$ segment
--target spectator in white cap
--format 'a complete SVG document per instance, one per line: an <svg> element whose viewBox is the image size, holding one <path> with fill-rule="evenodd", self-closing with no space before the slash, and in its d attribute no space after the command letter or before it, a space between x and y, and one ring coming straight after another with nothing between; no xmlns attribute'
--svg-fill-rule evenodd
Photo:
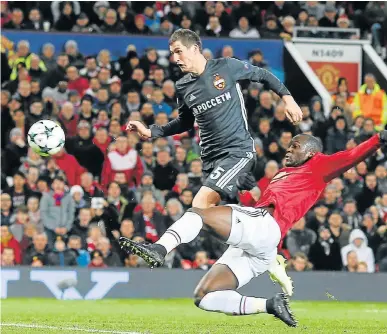
<svg viewBox="0 0 387 334"><path fill-rule="evenodd" d="M83 199L84 193L84 192L81 186L79 185L75 185L71 187L70 192L71 195L74 201L75 207L75 217L77 217L81 208L86 207L87 204L84 198Z"/></svg>

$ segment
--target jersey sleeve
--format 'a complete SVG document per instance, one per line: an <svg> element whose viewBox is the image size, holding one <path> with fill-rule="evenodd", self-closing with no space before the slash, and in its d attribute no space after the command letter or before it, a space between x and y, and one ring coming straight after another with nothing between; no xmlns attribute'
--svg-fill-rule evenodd
<svg viewBox="0 0 387 334"><path fill-rule="evenodd" d="M195 117L184 102L183 98L177 92L177 101L179 114L177 118L171 121L163 126L153 125L150 126L151 134L152 138L166 137L169 136L182 133L191 129L194 125Z"/></svg>
<svg viewBox="0 0 387 334"><path fill-rule="evenodd" d="M236 81L241 80L247 79L251 81L258 82L266 84L269 88L281 97L285 95L291 95L289 91L281 81L274 75L268 71L262 68L255 66L251 64L246 61L243 62L234 58L227 58L226 60L231 74Z"/></svg>
<svg viewBox="0 0 387 334"><path fill-rule="evenodd" d="M374 135L374 136L352 149L344 151L331 155L323 155L322 159L318 163L321 168L325 182L329 182L368 157L375 153L380 147L380 141L378 135Z"/></svg>

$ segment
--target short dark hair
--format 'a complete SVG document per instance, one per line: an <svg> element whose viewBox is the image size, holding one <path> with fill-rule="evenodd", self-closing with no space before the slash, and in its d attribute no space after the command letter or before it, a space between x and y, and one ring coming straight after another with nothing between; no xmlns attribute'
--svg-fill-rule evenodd
<svg viewBox="0 0 387 334"><path fill-rule="evenodd" d="M199 48L200 52L202 52L202 42L198 34L197 35L194 31L187 29L177 29L171 36L169 40L169 45L177 41L180 41L184 46L189 47L196 44Z"/></svg>

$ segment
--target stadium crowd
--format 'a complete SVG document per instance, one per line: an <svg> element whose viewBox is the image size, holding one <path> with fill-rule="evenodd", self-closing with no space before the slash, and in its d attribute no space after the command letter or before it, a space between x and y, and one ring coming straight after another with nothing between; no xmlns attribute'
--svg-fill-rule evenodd
<svg viewBox="0 0 387 334"><path fill-rule="evenodd" d="M191 206L193 197L201 186L202 166L197 128L183 134L144 142L134 133L125 131L127 120L140 120L149 125L155 123L161 125L178 116L174 82L181 77L180 70L171 62L162 61L156 50L150 46L144 54L138 54L134 45L128 45L126 57L114 60L108 50L101 50L97 56L80 54L76 41L68 40L59 54L52 44L45 44L40 55L31 53L28 41L21 41L16 45L2 35L1 147L2 151L1 236L1 265L61 266L72 265L95 267L120 266L133 267L146 266L136 255L126 255L119 249L117 241L120 236L153 242ZM345 13L356 22L355 10L340 2L337 7L308 1L302 9L295 3L275 2L262 11L252 2L231 3L230 7L221 2L205 2L203 8L176 3L116 2L101 2L41 2L38 9L27 3L8 3L10 7L2 6L2 27L9 29L45 30L43 17L51 24L49 29L63 31L148 34L170 34L176 27L193 28L202 35L258 38L288 38L292 30L286 26L290 15L295 15L297 24L304 24L314 18L325 24L337 25ZM297 271L313 270L345 270L351 272L387 271L387 152L380 149L376 154L332 181L317 204L288 234L281 250L290 259L290 268ZM314 134L321 139L328 154L352 148L386 126L387 96L380 88L372 74L367 74L356 96L348 92L346 78L341 78L332 97L332 108L328 118L324 116L321 98L313 97L308 105L302 105L304 119L296 128L286 119L284 107L277 96L258 83L244 84L243 89L250 130L255 140L258 162L254 171L258 187L251 192L256 200L283 164L286 149L293 135L303 132ZM216 239L203 232L193 242L180 246L169 254L165 266L207 270L226 248ZM28 148L26 136L31 125L42 118L56 120L66 132L66 148L52 158L42 158ZM251 50L249 61L256 65L270 68L261 50ZM239 195L239 202L244 205L253 205L247 193ZM221 56L233 56L233 49L229 45L221 50ZM361 21L365 30L371 27L370 22ZM214 57L209 50L204 50L208 59ZM15 7L20 4L24 6L22 11Z"/></svg>

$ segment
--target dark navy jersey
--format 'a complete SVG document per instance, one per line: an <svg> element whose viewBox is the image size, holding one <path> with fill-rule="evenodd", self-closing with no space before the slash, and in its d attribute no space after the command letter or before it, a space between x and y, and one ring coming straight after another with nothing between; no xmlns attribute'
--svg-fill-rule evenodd
<svg viewBox="0 0 387 334"><path fill-rule="evenodd" d="M248 130L247 114L241 89L238 81L247 79L251 81L264 83L279 96L290 95L287 89L278 78L266 70L233 58L221 58L207 61L205 69L201 75L187 74L176 83L176 91L178 102L179 116L164 126L151 125L152 138L168 136L184 132L192 128L196 119L199 128L200 136L201 156L203 161L215 160L228 153L239 152L255 152L254 142Z"/></svg>

